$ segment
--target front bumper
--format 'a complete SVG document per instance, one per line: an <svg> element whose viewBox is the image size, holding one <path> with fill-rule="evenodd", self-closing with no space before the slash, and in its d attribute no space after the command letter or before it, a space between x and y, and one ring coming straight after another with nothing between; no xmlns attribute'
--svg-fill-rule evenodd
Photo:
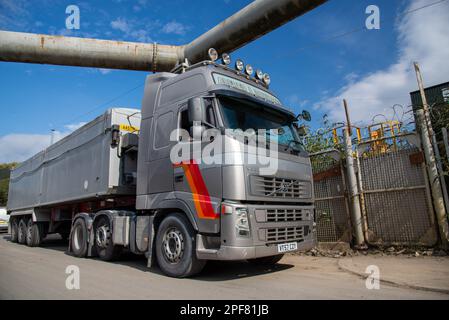
<svg viewBox="0 0 449 320"><path fill-rule="evenodd" d="M270 256L274 256L279 254L277 243L272 245L267 245L247 247L221 246L218 250L209 249L197 250L197 258L203 260L226 260L230 261L251 259ZM302 242L298 242L298 250L293 252L305 251L309 250L315 247L317 244L315 239L310 239Z"/></svg>
<svg viewBox="0 0 449 320"><path fill-rule="evenodd" d="M0 232L8 232L8 224L0 224Z"/></svg>
<svg viewBox="0 0 449 320"><path fill-rule="evenodd" d="M210 245L211 241L207 236L197 235L197 255L198 259L210 260L243 260L278 255L278 244L292 243L295 242L299 245L297 251L306 251L316 246L316 233L314 229L313 209L313 205L290 205L268 204L248 204L224 202L226 206L232 208L221 214L221 230L220 237L215 237L215 245ZM237 216L236 211L242 209L246 210L249 223L250 234L246 236L240 235L236 230L236 222Z"/></svg>

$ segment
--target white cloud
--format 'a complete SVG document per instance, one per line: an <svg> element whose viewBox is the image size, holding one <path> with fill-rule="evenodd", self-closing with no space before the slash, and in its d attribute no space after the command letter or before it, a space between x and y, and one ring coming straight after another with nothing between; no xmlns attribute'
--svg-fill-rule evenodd
<svg viewBox="0 0 449 320"><path fill-rule="evenodd" d="M145 42L150 43L148 42L153 42L151 37L148 35L148 31L143 29L136 29L138 30L134 30L128 33L128 36L141 42Z"/></svg>
<svg viewBox="0 0 449 320"><path fill-rule="evenodd" d="M170 23L165 24L161 31L164 33L171 34L184 35L187 31L188 29L189 28L181 23L174 21L168 22Z"/></svg>
<svg viewBox="0 0 449 320"><path fill-rule="evenodd" d="M18 28L22 30L24 29L28 30L28 25L27 21L30 17L30 12L26 8L28 3L24 0L0 0L0 26L2 29L11 30Z"/></svg>
<svg viewBox="0 0 449 320"><path fill-rule="evenodd" d="M296 94L292 94L286 98L287 106L293 109L298 106L300 109L303 108L309 104L309 101L304 99L300 98L300 96Z"/></svg>
<svg viewBox="0 0 449 320"><path fill-rule="evenodd" d="M351 117L354 122L370 123L373 116L380 113L384 113L391 118L393 104L401 104L407 107L410 103L409 92L417 90L417 85L413 67L413 61L419 62L424 76L425 85L429 86L448 81L449 67L449 38L447 30L449 29L449 7L446 2L442 4L402 16L397 25L398 37L397 42L398 52L396 61L387 68L362 76L351 73L346 76L346 85L342 88L333 97L326 97L315 105L316 109L326 112L333 121L340 121L344 119L344 112L342 106L342 99L346 98L349 102L351 109ZM427 0L412 0L404 11L405 12L429 4Z"/></svg>
<svg viewBox="0 0 449 320"><path fill-rule="evenodd" d="M64 126L69 132L69 133L75 130L76 130L86 124L86 122L79 122L81 123L69 124Z"/></svg>
<svg viewBox="0 0 449 320"><path fill-rule="evenodd" d="M14 134L11 134L0 136L0 163L19 161L20 162L25 160L41 151L49 146L51 141L51 133L45 134L25 134L18 133ZM80 127L86 123L81 121L81 123L71 124L65 126L63 131L55 131L53 134L54 143Z"/></svg>
<svg viewBox="0 0 449 320"><path fill-rule="evenodd" d="M138 0L136 5L133 6L133 10L136 12L139 12L140 11L147 6L147 2L149 1L146 0Z"/></svg>
<svg viewBox="0 0 449 320"><path fill-rule="evenodd" d="M142 42L147 42L145 43L153 42L152 38L149 36L149 32L152 28L159 23L155 21L145 23L132 19L130 20L120 17L115 20L113 20L110 24L113 29L123 32L124 36L127 38Z"/></svg>
<svg viewBox="0 0 449 320"><path fill-rule="evenodd" d="M126 19L122 18L117 18L117 19L112 21L111 23L111 27L114 29L119 30L126 33L130 31L130 27Z"/></svg>
<svg viewBox="0 0 449 320"><path fill-rule="evenodd" d="M98 67L98 71L103 75L106 75L112 72L112 71L111 69L99 68Z"/></svg>

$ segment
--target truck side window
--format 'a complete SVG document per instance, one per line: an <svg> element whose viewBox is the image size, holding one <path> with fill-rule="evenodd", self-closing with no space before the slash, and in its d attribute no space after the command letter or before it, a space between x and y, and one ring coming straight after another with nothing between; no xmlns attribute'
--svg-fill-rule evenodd
<svg viewBox="0 0 449 320"><path fill-rule="evenodd" d="M213 100L207 99L205 100L206 118L207 119L205 119L207 123L214 126L215 127L217 126L216 117L215 119L215 114L212 101Z"/></svg>
<svg viewBox="0 0 449 320"><path fill-rule="evenodd" d="M205 102L205 115L206 117L205 122L210 125L216 127L217 123L213 106L212 101L213 100L206 99ZM191 129L191 128L188 117L188 111L189 110L185 109L180 111L179 116L179 121L178 128L186 131L190 133ZM183 137L180 131L178 135L178 140L180 141L184 141L188 140L188 137Z"/></svg>
<svg viewBox="0 0 449 320"><path fill-rule="evenodd" d="M154 140L154 148L156 149L160 149L168 146L170 142L170 133L172 129L172 125L174 128L173 121L173 112L171 111L164 114L158 116L156 123L155 133Z"/></svg>
<svg viewBox="0 0 449 320"><path fill-rule="evenodd" d="M186 131L186 132L190 132L190 126L188 116L188 111L189 110L185 109L181 111L179 117L179 129L182 129ZM178 140L180 141L184 141L188 140L188 137L184 137L180 131L178 135Z"/></svg>
<svg viewBox="0 0 449 320"><path fill-rule="evenodd" d="M184 110L182 110L180 114L180 126L179 124L180 129L185 129L183 130L189 131L190 130L190 126L188 118L188 110L186 109Z"/></svg>

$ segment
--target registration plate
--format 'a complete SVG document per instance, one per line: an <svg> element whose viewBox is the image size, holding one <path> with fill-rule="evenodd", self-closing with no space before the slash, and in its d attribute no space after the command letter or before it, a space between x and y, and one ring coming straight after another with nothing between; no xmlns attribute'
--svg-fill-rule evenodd
<svg viewBox="0 0 449 320"><path fill-rule="evenodd" d="M279 253L283 253L291 251L293 251L297 250L298 247L297 242L291 242L293 243L278 244L278 251Z"/></svg>

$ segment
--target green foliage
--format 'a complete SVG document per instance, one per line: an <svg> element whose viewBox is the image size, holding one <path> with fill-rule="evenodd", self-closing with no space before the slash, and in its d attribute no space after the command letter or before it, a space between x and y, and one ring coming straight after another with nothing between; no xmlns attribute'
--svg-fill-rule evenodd
<svg viewBox="0 0 449 320"><path fill-rule="evenodd" d="M325 123L323 127L319 130L313 131L310 127L306 126L307 135L303 138L304 144L305 149L311 154L321 152L326 150L335 149L342 151L342 144L341 146L342 137L338 136L338 144L335 144L331 126Z"/></svg>
<svg viewBox="0 0 449 320"><path fill-rule="evenodd" d="M19 164L15 162L13 163L4 163L0 164L0 206L6 206L8 197L9 181L9 171L14 168Z"/></svg>

